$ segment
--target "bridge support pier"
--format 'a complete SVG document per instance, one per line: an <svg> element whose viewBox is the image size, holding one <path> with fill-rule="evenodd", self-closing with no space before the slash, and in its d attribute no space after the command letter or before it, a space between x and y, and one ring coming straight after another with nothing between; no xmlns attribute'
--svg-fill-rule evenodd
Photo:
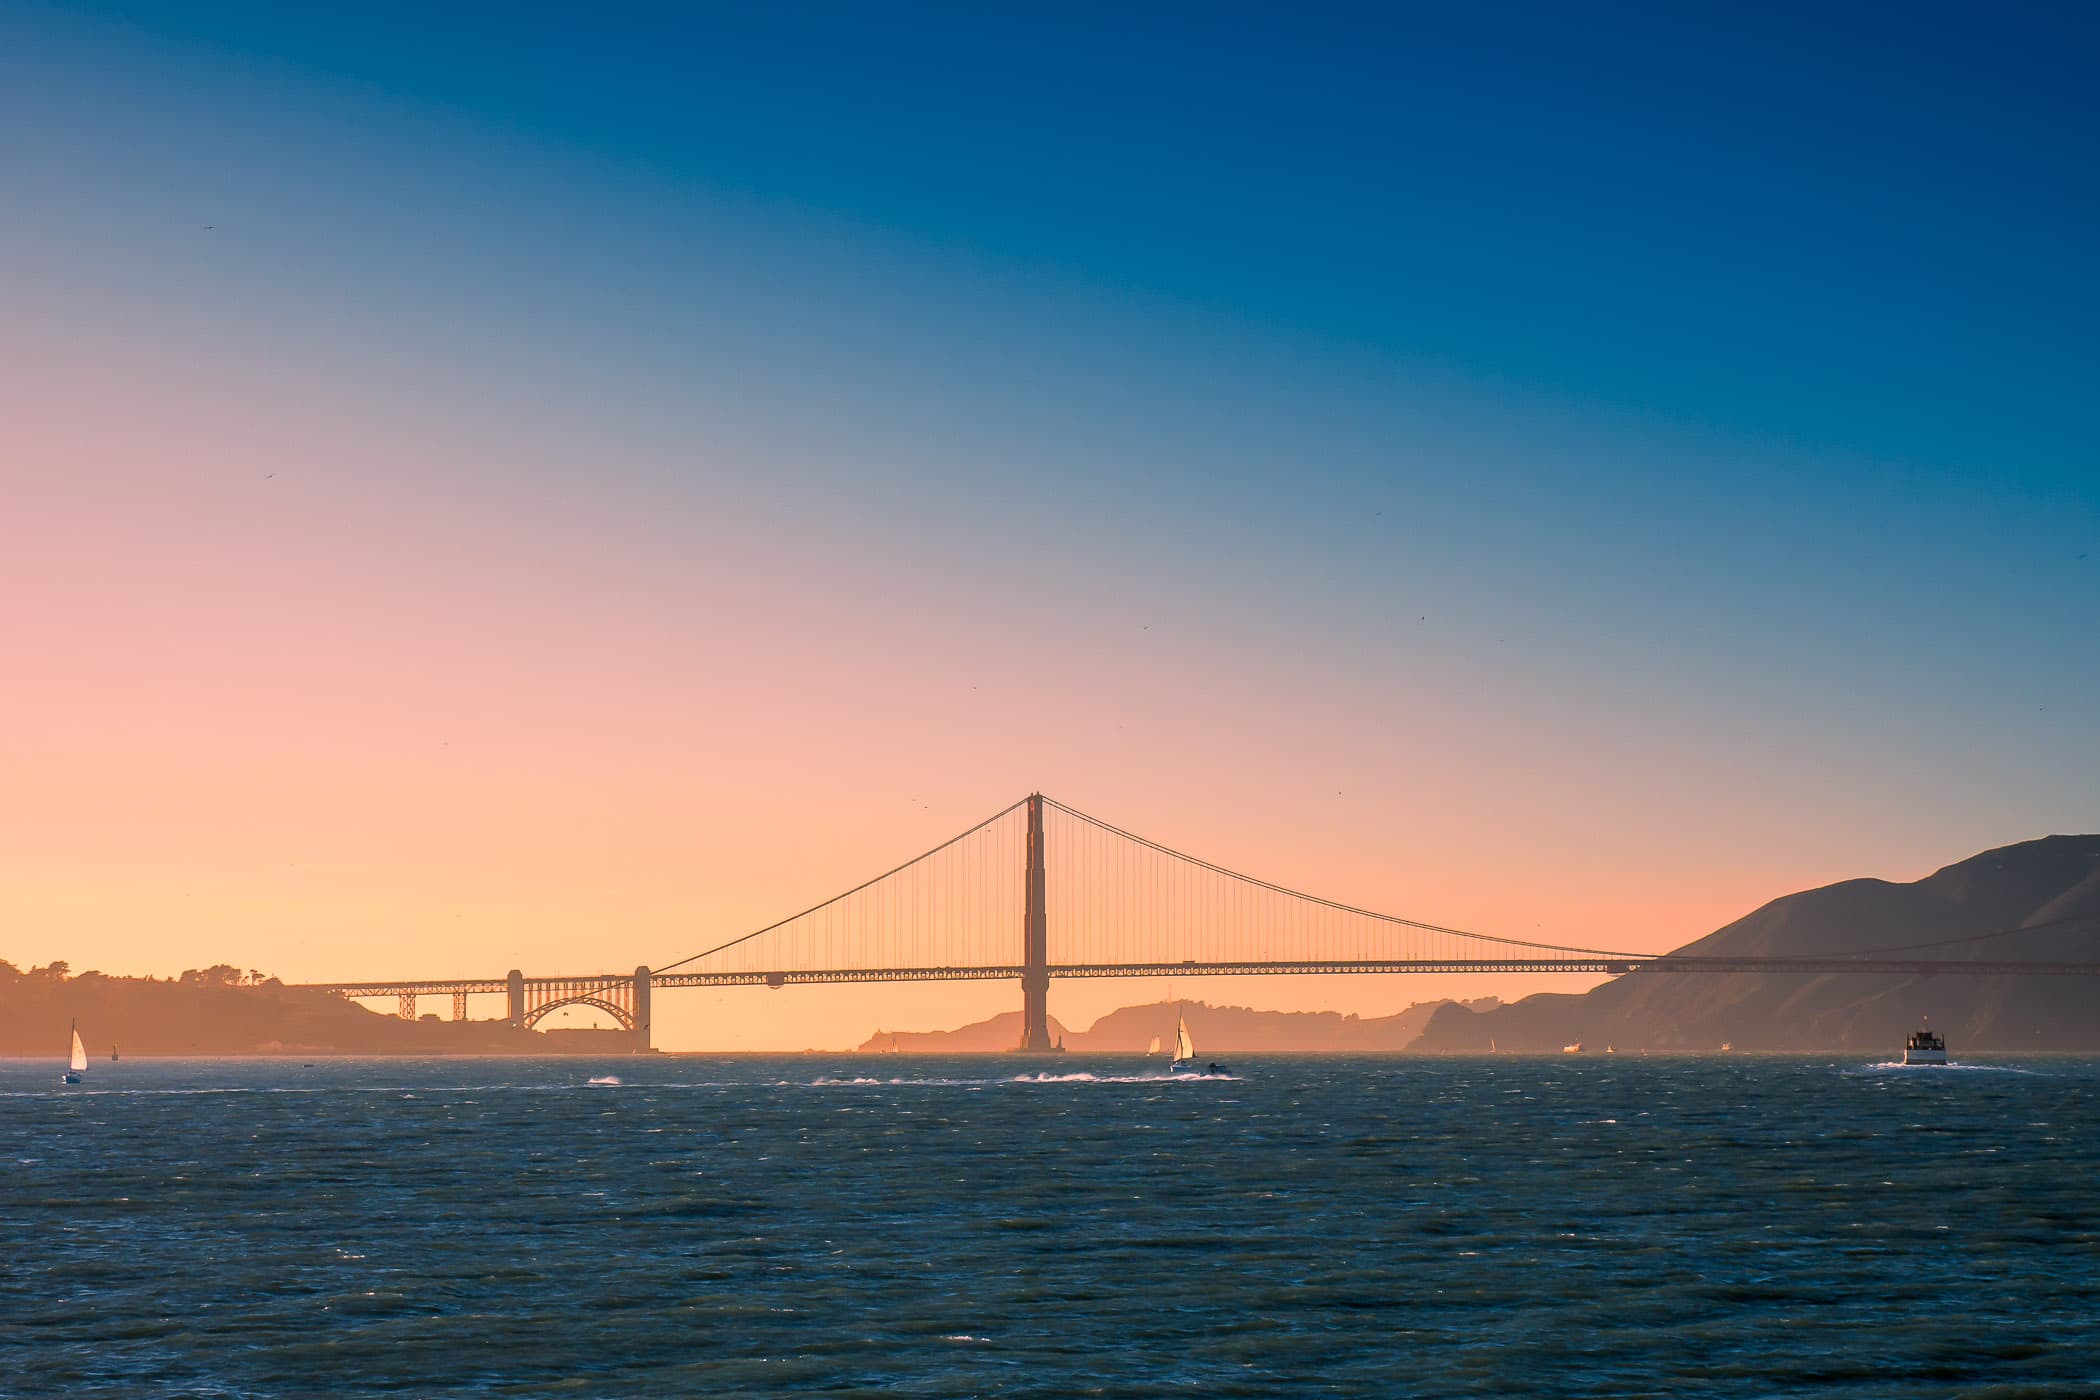
<svg viewBox="0 0 2100 1400"><path fill-rule="evenodd" d="M1025 877L1024 951L1022 980L1024 999L1024 1036L1021 1049L1028 1052L1049 1052L1052 1048L1047 1025L1047 992L1048 986L1045 857L1042 798L1038 792L1027 798L1027 863Z"/></svg>
<svg viewBox="0 0 2100 1400"><path fill-rule="evenodd" d="M452 995L452 1019L456 1022L466 1021L467 1017L467 993L463 991L455 991Z"/></svg>
<svg viewBox="0 0 2100 1400"><path fill-rule="evenodd" d="M526 1007L523 975L521 970L515 968L509 971L507 981L508 1019L513 1026L522 1029L526 1024Z"/></svg>
<svg viewBox="0 0 2100 1400"><path fill-rule="evenodd" d="M633 1048L638 1052L651 1051L651 970L647 965L637 967L634 976L632 1001L634 1025L633 1034Z"/></svg>

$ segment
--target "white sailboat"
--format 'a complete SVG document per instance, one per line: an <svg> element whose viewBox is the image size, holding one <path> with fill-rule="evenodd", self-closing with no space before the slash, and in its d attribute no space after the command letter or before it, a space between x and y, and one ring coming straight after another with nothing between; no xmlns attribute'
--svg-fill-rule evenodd
<svg viewBox="0 0 2100 1400"><path fill-rule="evenodd" d="M68 1069L63 1078L63 1082L70 1084L78 1084L82 1082L87 1066L87 1060L85 1050L75 1022L72 1026L69 1065Z"/></svg>
<svg viewBox="0 0 2100 1400"><path fill-rule="evenodd" d="M1160 1052L1162 1045L1160 1037L1156 1035L1151 1037L1147 1051L1147 1055L1156 1055Z"/></svg>
<svg viewBox="0 0 2100 1400"><path fill-rule="evenodd" d="M1177 1012L1177 1025L1174 1057L1170 1065L1170 1073L1195 1073L1193 1044L1184 1020Z"/></svg>

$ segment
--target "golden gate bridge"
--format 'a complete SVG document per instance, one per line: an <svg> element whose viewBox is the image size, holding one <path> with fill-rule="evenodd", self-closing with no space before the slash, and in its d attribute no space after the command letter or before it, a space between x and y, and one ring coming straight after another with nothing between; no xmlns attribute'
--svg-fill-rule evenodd
<svg viewBox="0 0 2100 1400"><path fill-rule="evenodd" d="M2100 975L2100 962L2047 962L1959 958L1950 950L2019 930L2001 930L1838 957L1725 957L1616 951L1488 935L1369 910L1248 876L1129 832L1037 792L888 871L796 914L670 962L625 973L454 979L384 979L304 984L354 998L393 998L402 1018L415 1019L418 997L450 995L453 1020L465 1020L470 995L503 994L510 1022L526 1029L565 1006L596 1008L649 1049L652 994L663 988L1001 980L1021 983L1024 1017L1022 1050L1050 1051L1046 994L1053 979L1169 976L1556 973L1616 976L1633 972L2015 974Z"/></svg>

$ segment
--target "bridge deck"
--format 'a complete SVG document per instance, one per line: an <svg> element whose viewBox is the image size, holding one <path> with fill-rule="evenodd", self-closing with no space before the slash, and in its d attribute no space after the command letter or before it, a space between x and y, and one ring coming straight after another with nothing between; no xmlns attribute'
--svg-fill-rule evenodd
<svg viewBox="0 0 2100 1400"><path fill-rule="evenodd" d="M1196 961L1117 964L1050 964L1048 974L1055 979L1265 975L1396 975L1490 973L1540 973L1618 975L1636 971L1679 973L1735 973L2100 976L2100 963L1991 960L1888 960L1832 958L1734 958L1660 955L1651 958L1611 959L1590 957L1341 961ZM654 987L774 986L861 983L1019 980L1025 969L1017 965L668 973L651 978ZM504 993L508 985L504 978L441 980L379 980L300 984L353 997ZM524 978L526 987L632 984L633 973Z"/></svg>

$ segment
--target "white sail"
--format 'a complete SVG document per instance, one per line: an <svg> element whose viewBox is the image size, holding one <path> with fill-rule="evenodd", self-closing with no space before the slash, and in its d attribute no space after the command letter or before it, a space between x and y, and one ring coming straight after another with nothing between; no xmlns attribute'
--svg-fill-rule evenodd
<svg viewBox="0 0 2100 1400"><path fill-rule="evenodd" d="M84 1045L75 1027L72 1032L69 1070L75 1073L84 1072L88 1066Z"/></svg>
<svg viewBox="0 0 2100 1400"><path fill-rule="evenodd" d="M1176 1050L1175 1055L1176 1060L1190 1060L1194 1058L1192 1042L1184 1020L1177 1018Z"/></svg>
<svg viewBox="0 0 2100 1400"><path fill-rule="evenodd" d="M1159 1053L1162 1042L1158 1035L1152 1036L1146 1053L1149 1055L1155 1055Z"/></svg>

